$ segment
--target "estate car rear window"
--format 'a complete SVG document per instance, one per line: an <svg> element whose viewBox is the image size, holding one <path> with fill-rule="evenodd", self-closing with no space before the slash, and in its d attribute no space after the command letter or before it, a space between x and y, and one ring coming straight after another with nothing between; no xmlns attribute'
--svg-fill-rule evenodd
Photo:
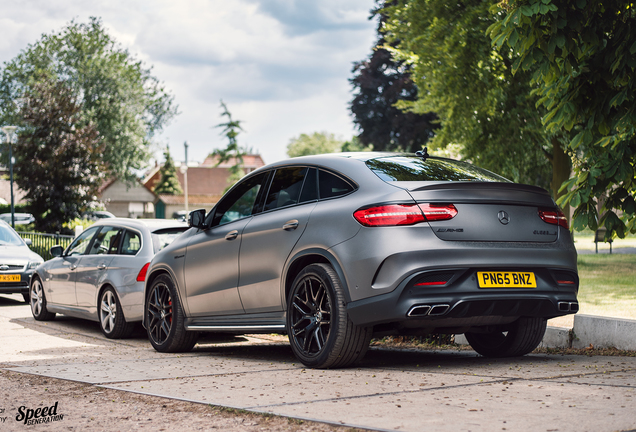
<svg viewBox="0 0 636 432"><path fill-rule="evenodd" d="M399 156L393 156L368 160L365 165L386 182L399 181L472 181L499 182L511 182L505 178L491 172L460 161L430 157L423 161L420 157Z"/></svg>

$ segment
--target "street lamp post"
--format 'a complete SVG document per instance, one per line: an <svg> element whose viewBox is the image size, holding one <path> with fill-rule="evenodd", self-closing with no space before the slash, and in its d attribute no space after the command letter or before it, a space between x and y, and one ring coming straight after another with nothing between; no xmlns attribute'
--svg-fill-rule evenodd
<svg viewBox="0 0 636 432"><path fill-rule="evenodd" d="M188 141L184 142L185 154L185 163L181 165L180 169L184 177L184 182L185 196L184 194L185 202L186 220L188 220L189 216L188 190L188 179L187 175L188 167L188 146L187 142Z"/></svg>
<svg viewBox="0 0 636 432"><path fill-rule="evenodd" d="M14 159L12 155L12 142L15 135L16 126L3 126L2 129L6 136L7 142L9 146L9 158L10 180L10 187L11 209L11 224L14 229L15 227L15 219L13 185L13 169Z"/></svg>

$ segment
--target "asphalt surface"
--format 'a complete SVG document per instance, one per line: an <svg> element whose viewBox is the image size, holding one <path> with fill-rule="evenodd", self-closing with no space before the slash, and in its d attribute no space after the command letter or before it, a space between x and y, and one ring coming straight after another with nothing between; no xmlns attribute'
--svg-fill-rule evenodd
<svg viewBox="0 0 636 432"><path fill-rule="evenodd" d="M470 351L434 351L371 349L359 367L339 370L313 370L305 368L295 360L287 342L275 337L206 338L190 353L178 355L156 353L140 331L133 339L111 341L102 336L96 323L62 317L47 323L37 322L31 317L30 309L15 297L0 297L1 364L8 365L7 370L89 383L97 386L190 401L378 430L421 431L496 431L619 431L636 430L636 357L567 356L534 354L515 359L485 359Z"/></svg>

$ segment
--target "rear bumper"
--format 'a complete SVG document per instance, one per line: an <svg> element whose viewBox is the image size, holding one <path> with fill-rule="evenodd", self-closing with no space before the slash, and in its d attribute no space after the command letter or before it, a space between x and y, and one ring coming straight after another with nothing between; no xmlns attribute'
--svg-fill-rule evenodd
<svg viewBox="0 0 636 432"><path fill-rule="evenodd" d="M407 278L392 292L349 303L348 308L349 317L356 325L371 326L390 324L397 328L426 329L433 331L441 329L464 329L478 326L510 322L521 316L550 318L578 312L577 294L578 288L578 279L575 272L569 271L575 283L567 284L559 284L555 276L562 273L564 268L519 268L515 269L535 272L537 288L479 288L475 273L486 268L460 268L442 269L446 273L450 272L454 275L445 286L415 286L416 282L440 270L419 272Z"/></svg>

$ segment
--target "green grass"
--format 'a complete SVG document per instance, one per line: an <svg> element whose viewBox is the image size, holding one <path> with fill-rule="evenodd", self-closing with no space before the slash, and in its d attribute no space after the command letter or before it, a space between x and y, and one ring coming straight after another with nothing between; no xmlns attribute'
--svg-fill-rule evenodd
<svg viewBox="0 0 636 432"><path fill-rule="evenodd" d="M636 319L636 254L594 254L590 255L578 255L578 267L580 282L580 287L578 297L580 304L580 313L622 318Z"/></svg>

